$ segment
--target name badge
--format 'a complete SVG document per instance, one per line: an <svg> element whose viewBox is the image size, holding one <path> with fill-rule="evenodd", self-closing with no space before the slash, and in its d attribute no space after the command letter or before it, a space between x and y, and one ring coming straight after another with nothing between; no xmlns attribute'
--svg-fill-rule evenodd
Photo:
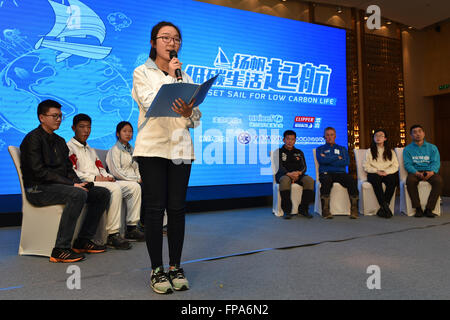
<svg viewBox="0 0 450 320"><path fill-rule="evenodd" d="M340 150L338 149L334 149L334 153L338 155L340 154Z"/></svg>

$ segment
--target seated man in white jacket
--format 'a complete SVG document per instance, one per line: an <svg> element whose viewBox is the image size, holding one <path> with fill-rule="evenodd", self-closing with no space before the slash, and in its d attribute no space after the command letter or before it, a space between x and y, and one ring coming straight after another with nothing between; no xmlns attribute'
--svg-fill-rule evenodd
<svg viewBox="0 0 450 320"><path fill-rule="evenodd" d="M140 218L141 200L141 188L137 182L129 181L116 181L114 177L108 173L99 159L95 151L86 142L90 135L92 119L86 114L78 114L73 119L73 124L72 128L76 136L67 143L70 151L69 157L73 164L75 171L81 180L85 182L94 182L95 185L104 187L110 190L111 194L111 201L109 209L107 213L107 224L106 229L108 233L108 238L107 245L117 249L122 249L126 250L131 248L129 241L120 237L122 199L126 201L127 211L127 228L125 237L129 240L140 241L144 241L144 234L137 229L136 225Z"/></svg>

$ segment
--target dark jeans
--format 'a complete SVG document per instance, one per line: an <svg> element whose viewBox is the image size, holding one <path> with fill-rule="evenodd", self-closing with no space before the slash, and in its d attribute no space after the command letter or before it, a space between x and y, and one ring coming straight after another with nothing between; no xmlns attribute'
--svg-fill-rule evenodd
<svg viewBox="0 0 450 320"><path fill-rule="evenodd" d="M78 219L85 204L87 204L87 210L85 218L78 236L79 238L88 239L92 239L96 233L99 221L102 215L109 206L110 200L110 193L108 189L100 187L92 187L89 192L73 186L60 184L50 184L46 185L39 185L33 188L30 192L26 191L26 196L29 202L38 207L61 204L65 205L61 218L55 244L55 248L71 248L71 244Z"/></svg>
<svg viewBox="0 0 450 320"><path fill-rule="evenodd" d="M432 188L426 204L426 209L434 210L437 201L439 197L442 193L443 187L443 179L439 174L435 174L426 181L431 184ZM418 185L420 181L418 177L415 174L409 173L406 180L407 189L412 203L412 207L415 208L421 207L419 195L418 190Z"/></svg>
<svg viewBox="0 0 450 320"><path fill-rule="evenodd" d="M380 206L381 206L385 203L390 204L393 194L394 196L395 189L398 185L399 181L398 172L385 176L381 176L375 173L368 173L367 178L368 182L372 184L376 197ZM382 182L387 186L383 193Z"/></svg>
<svg viewBox="0 0 450 320"><path fill-rule="evenodd" d="M358 193L357 184L355 180L352 176L346 173L341 173L330 172L326 173L320 173L319 178L321 185L320 191L322 196L329 196L334 182L337 182L347 189L350 197L357 197Z"/></svg>
<svg viewBox="0 0 450 320"><path fill-rule="evenodd" d="M186 195L191 169L191 164L176 164L168 159L156 157L139 157L138 160L140 173L143 183L143 198L145 214L145 231L147 247L151 261L152 269L163 266L162 252L163 240L163 222L164 212L167 208L168 221L167 232L169 252L169 266L180 265L184 239L185 229Z"/></svg>

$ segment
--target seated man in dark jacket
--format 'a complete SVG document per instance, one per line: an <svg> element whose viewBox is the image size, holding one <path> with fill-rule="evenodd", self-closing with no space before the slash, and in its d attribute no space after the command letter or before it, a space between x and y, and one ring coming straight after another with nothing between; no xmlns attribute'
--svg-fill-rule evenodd
<svg viewBox="0 0 450 320"><path fill-rule="evenodd" d="M298 209L299 213L308 218L312 218L308 211L309 209L309 205L314 201L314 180L305 174L307 169L306 163L303 152L300 150L295 148L296 134L293 130L286 130L284 134L283 142L286 143L280 148L274 152L278 152L279 159L278 170L275 176L276 182L279 183L281 202L281 207L284 213L284 218L288 219L292 217L291 187L294 182L304 187L303 190L301 202Z"/></svg>
<svg viewBox="0 0 450 320"><path fill-rule="evenodd" d="M45 100L39 104L37 113L40 123L39 127L27 134L20 145L21 155L21 166L26 194L28 201L35 206L44 206L60 204L65 205L61 218L54 249L51 252L50 262L76 262L84 259L83 253L97 253L106 251L106 247L95 244L91 240L95 234L101 217L109 205L110 199L110 193L106 188L91 186L82 182L72 169L72 164L68 158L69 150L64 139L53 132L59 128L63 117L60 104L52 100ZM71 249L71 244L78 218L86 202L87 204L87 213L77 239Z"/></svg>

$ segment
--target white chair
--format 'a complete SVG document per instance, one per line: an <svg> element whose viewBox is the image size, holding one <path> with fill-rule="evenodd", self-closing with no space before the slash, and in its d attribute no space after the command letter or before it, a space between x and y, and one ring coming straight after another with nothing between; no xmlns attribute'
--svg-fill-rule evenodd
<svg viewBox="0 0 450 320"><path fill-rule="evenodd" d="M330 213L333 215L350 215L351 205L347 189L340 184L335 181L331 190L330 197ZM321 185L319 179L319 166L316 155L316 149L313 149L313 153L315 166L316 176L316 185L315 202L314 211L322 216L322 212L320 196L320 187Z"/></svg>
<svg viewBox="0 0 450 320"><path fill-rule="evenodd" d="M403 148L394 148L398 159L399 165L400 194L400 211L404 213L409 216L413 216L415 213L415 208L412 207L411 199L408 192L406 184L406 179L408 174L404 166L403 153ZM430 193L432 188L429 183L424 181L420 181L418 185L418 188L420 203L424 211ZM441 213L440 196L433 211L433 213L440 216Z"/></svg>
<svg viewBox="0 0 450 320"><path fill-rule="evenodd" d="M34 255L50 257L56 241L60 220L65 205L54 205L42 207L37 207L28 202L25 192L22 176L20 157L20 148L13 146L9 146L8 149L16 168L21 188L22 198L22 212L23 216L22 221L19 249L19 255ZM85 209L83 209L77 224L74 235L74 240L78 233L85 214Z"/></svg>
<svg viewBox="0 0 450 320"><path fill-rule="evenodd" d="M366 153L368 149L355 149L354 151L357 171L358 184L359 196L360 199L359 204L359 212L365 215L376 215L376 214L380 207L375 194L372 184L367 181L367 174L363 168L363 164L365 159ZM392 212L394 212L395 206L395 192L390 202L389 206ZM387 189L383 182L383 190Z"/></svg>
<svg viewBox="0 0 450 320"><path fill-rule="evenodd" d="M275 176L278 170L279 165L278 156L278 150L274 150L276 151L271 152L271 165L273 173L273 207L272 211L274 215L280 217L284 215L283 211L281 208L281 196L279 190L279 185L280 184L276 183ZM301 202L302 195L303 191L303 187L294 182L291 187L291 193L292 209L291 214L298 214L298 207Z"/></svg>

